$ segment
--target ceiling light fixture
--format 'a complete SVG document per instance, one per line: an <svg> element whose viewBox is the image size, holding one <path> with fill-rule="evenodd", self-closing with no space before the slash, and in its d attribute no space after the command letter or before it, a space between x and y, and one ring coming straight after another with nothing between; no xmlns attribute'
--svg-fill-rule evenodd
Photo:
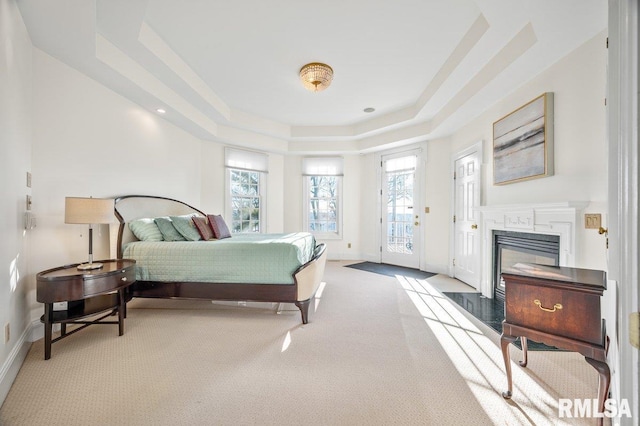
<svg viewBox="0 0 640 426"><path fill-rule="evenodd" d="M375 111L375 108L371 107L368 107L363 109L363 112L367 113L371 113Z"/></svg>
<svg viewBox="0 0 640 426"><path fill-rule="evenodd" d="M156 108L156 112L160 114L165 114L166 112L167 111L161 108L158 108L157 110Z"/></svg>
<svg viewBox="0 0 640 426"><path fill-rule="evenodd" d="M299 75L302 83L305 88L311 91L318 92L324 90L331 84L333 77L333 69L326 64L314 62L304 65L300 70Z"/></svg>

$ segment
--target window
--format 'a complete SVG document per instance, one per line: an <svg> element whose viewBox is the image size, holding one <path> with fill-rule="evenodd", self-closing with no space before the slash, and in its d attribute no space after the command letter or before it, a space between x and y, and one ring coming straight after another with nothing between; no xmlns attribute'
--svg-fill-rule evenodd
<svg viewBox="0 0 640 426"><path fill-rule="evenodd" d="M260 173L256 172L233 169L229 169L230 175L231 209L231 232L260 232L260 209L261 205L260 194Z"/></svg>
<svg viewBox="0 0 640 426"><path fill-rule="evenodd" d="M225 165L227 169L227 190L228 198L227 217L230 217L229 226L232 233L253 232L263 232L266 228L266 222L264 213L266 210L264 192L268 162L267 155L260 153L227 148L225 152Z"/></svg>
<svg viewBox="0 0 640 426"><path fill-rule="evenodd" d="M342 233L341 226L341 189L343 169L343 159L338 157L324 158L303 158L303 173L305 181L304 188L305 218L305 229L320 238L340 238Z"/></svg>

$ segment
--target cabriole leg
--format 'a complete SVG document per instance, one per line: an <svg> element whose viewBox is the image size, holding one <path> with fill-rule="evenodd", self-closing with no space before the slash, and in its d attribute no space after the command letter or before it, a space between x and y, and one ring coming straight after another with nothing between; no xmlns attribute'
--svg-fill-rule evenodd
<svg viewBox="0 0 640 426"><path fill-rule="evenodd" d="M512 395L512 376L510 360L509 348L509 344L513 342L518 338L502 334L501 339L501 348L505 365L505 369L507 378L508 389L504 392L502 392L502 396L506 399L510 399Z"/></svg>

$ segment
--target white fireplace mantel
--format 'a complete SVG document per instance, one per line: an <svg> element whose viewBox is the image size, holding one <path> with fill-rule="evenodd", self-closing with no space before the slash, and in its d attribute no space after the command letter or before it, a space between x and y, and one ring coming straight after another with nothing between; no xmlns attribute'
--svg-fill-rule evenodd
<svg viewBox="0 0 640 426"><path fill-rule="evenodd" d="M554 235L560 236L560 249L559 258L560 266L575 266L576 262L577 228L582 211L587 207L588 202L563 202L559 203L502 205L483 206L477 209L481 215L482 248L481 259L481 279L480 290L485 297L493 298L493 234L494 230Z"/></svg>

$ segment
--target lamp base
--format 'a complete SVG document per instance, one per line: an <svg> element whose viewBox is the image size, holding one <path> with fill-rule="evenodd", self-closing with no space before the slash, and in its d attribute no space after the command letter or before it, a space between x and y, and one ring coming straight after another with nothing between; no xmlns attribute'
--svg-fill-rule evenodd
<svg viewBox="0 0 640 426"><path fill-rule="evenodd" d="M97 263L84 263L77 266L77 269L80 270L90 270L99 269L103 267L103 263L99 263L95 262Z"/></svg>

